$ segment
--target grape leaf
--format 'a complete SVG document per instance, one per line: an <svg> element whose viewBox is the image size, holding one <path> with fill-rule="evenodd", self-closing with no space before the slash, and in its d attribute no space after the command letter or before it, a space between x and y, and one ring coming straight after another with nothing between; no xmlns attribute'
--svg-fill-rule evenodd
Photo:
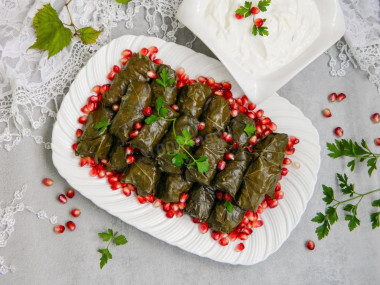
<svg viewBox="0 0 380 285"><path fill-rule="evenodd" d="M132 1L133 0L114 0L117 2L122 4L126 4Z"/></svg>
<svg viewBox="0 0 380 285"><path fill-rule="evenodd" d="M72 32L69 28L65 28L61 20L60 20L56 11L50 4L45 4L43 8L39 9L34 17L33 21L33 25L35 28L36 37L36 41L33 45L28 48L33 49L38 49L48 51L48 58L54 56L64 48L69 45L73 36Z"/></svg>
<svg viewBox="0 0 380 285"><path fill-rule="evenodd" d="M91 27L85 27L78 30L77 31L79 35L80 38L84 44L91 44L95 43L101 31L96 30Z"/></svg>

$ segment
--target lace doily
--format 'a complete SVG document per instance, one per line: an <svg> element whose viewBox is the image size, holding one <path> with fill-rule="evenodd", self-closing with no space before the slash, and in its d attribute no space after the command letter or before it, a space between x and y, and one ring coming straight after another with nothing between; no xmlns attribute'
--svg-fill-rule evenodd
<svg viewBox="0 0 380 285"><path fill-rule="evenodd" d="M175 19L175 13L182 0L135 0L127 5L118 4L115 0L73 0L70 5L70 10L76 25L80 27L90 25L95 28L103 31L99 37L96 45L87 46L76 40L67 48L54 57L47 59L47 53L42 53L37 50L28 50L28 47L34 43L35 39L34 31L32 27L32 20L37 10L45 4L50 2L58 12L63 22L69 22L68 16L64 6L66 1L62 0L49 1L38 0L0 0L0 74L0 146L10 151L24 138L31 137L39 144L43 144L48 150L50 146L39 133L44 124L51 119L55 119L61 97L65 95L71 83L80 69L98 48L111 40L111 28L116 27L117 22L124 21L127 28L132 28L134 15L138 13L141 9L145 9L145 18L149 26L147 33L162 38L167 41L176 41L176 31L184 26ZM190 47L193 41L185 44Z"/></svg>

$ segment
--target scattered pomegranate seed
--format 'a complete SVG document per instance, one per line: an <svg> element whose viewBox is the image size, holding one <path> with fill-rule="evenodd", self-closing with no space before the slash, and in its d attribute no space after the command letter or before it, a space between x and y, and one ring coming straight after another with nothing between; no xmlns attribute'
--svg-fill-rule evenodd
<svg viewBox="0 0 380 285"><path fill-rule="evenodd" d="M256 113L256 118L261 118L263 116L264 112L261 108L260 111L259 109Z"/></svg>
<svg viewBox="0 0 380 285"><path fill-rule="evenodd" d="M234 103L230 104L230 108L233 109L239 109L238 103L236 102L232 102Z"/></svg>
<svg viewBox="0 0 380 285"><path fill-rule="evenodd" d="M79 129L76 130L76 135L78 138L82 136L83 132L83 130Z"/></svg>
<svg viewBox="0 0 380 285"><path fill-rule="evenodd" d="M147 74L148 77L152 79L156 79L157 77L157 73L156 73L153 71L148 71Z"/></svg>
<svg viewBox="0 0 380 285"><path fill-rule="evenodd" d="M229 152L230 153L226 153L224 157L226 159L224 160L231 161L235 159L234 154Z"/></svg>
<svg viewBox="0 0 380 285"><path fill-rule="evenodd" d="M199 219L195 218L192 218L193 223L200 223Z"/></svg>
<svg viewBox="0 0 380 285"><path fill-rule="evenodd" d="M224 161L219 161L217 167L217 168L219 171L223 171L226 167L226 162Z"/></svg>
<svg viewBox="0 0 380 285"><path fill-rule="evenodd" d="M202 234L204 234L208 232L209 228L208 224L205 222L203 222L199 224L199 229Z"/></svg>
<svg viewBox="0 0 380 285"><path fill-rule="evenodd" d="M281 174L282 176L286 176L288 173L288 169L284 167L283 169L282 167L282 173Z"/></svg>
<svg viewBox="0 0 380 285"><path fill-rule="evenodd" d="M150 52L149 51L147 48L143 48L140 50L140 54L142 55L146 55Z"/></svg>
<svg viewBox="0 0 380 285"><path fill-rule="evenodd" d="M253 146L254 145L256 145L258 141L257 136L253 135L255 136L252 136L249 140L249 144Z"/></svg>
<svg viewBox="0 0 380 285"><path fill-rule="evenodd" d="M183 215L184 215L182 210L177 210L179 211L175 212L176 217L181 218L179 217L183 217Z"/></svg>
<svg viewBox="0 0 380 285"><path fill-rule="evenodd" d="M116 190L122 188L122 184L120 182L116 182L111 184L111 188L112 190Z"/></svg>
<svg viewBox="0 0 380 285"><path fill-rule="evenodd" d="M306 242L306 247L310 250L314 250L315 246L315 243L312 241L310 240Z"/></svg>
<svg viewBox="0 0 380 285"><path fill-rule="evenodd" d="M264 22L262 18L258 18L254 20L254 22L255 26L260 27L262 27Z"/></svg>
<svg viewBox="0 0 380 285"><path fill-rule="evenodd" d="M72 148L75 152L78 146L78 143L74 143L72 146Z"/></svg>
<svg viewBox="0 0 380 285"><path fill-rule="evenodd" d="M344 132L342 128L340 127L338 127L334 129L334 132L336 136L341 137L343 136Z"/></svg>
<svg viewBox="0 0 380 285"><path fill-rule="evenodd" d="M257 106L253 103L249 103L248 105L248 109L251 111L253 111L256 107Z"/></svg>
<svg viewBox="0 0 380 285"><path fill-rule="evenodd" d="M323 112L323 116L327 118L332 116L330 109L326 108L324 110L323 108L322 114Z"/></svg>
<svg viewBox="0 0 380 285"><path fill-rule="evenodd" d="M79 116L78 122L81 124L85 124L87 121L87 116L85 115L80 117Z"/></svg>
<svg viewBox="0 0 380 285"><path fill-rule="evenodd" d="M177 75L181 76L182 75L185 73L185 69L183 67L179 67L176 71Z"/></svg>
<svg viewBox="0 0 380 285"><path fill-rule="evenodd" d="M295 150L294 148L287 148L285 152L287 154L285 155L290 155L294 154Z"/></svg>
<svg viewBox="0 0 380 285"><path fill-rule="evenodd" d="M194 141L196 146L200 146L201 142L201 138L200 137L196 137L192 139L194 140L192 141Z"/></svg>
<svg viewBox="0 0 380 285"><path fill-rule="evenodd" d="M331 93L328 97L329 101L332 102L336 101L337 97L337 94L335 93Z"/></svg>
<svg viewBox="0 0 380 285"><path fill-rule="evenodd" d="M60 194L58 197L58 201L63 204L66 204L67 203L67 199L65 195L64 194Z"/></svg>
<svg viewBox="0 0 380 285"><path fill-rule="evenodd" d="M243 243L239 243L235 248L235 251L240 252L244 250L245 248L244 244Z"/></svg>
<svg viewBox="0 0 380 285"><path fill-rule="evenodd" d="M294 168L299 169L300 167L300 163L298 162L293 162L293 164L292 164Z"/></svg>
<svg viewBox="0 0 380 285"><path fill-rule="evenodd" d="M76 218L80 216L81 212L79 209L76 208L71 211L71 215Z"/></svg>
<svg viewBox="0 0 380 285"><path fill-rule="evenodd" d="M121 70L119 66L118 65L114 65L113 67L113 71L116 73L119 73Z"/></svg>
<svg viewBox="0 0 380 285"><path fill-rule="evenodd" d="M178 207L181 211L182 210L186 207L186 203L184 202L180 202L178 203Z"/></svg>
<svg viewBox="0 0 380 285"><path fill-rule="evenodd" d="M217 240L219 240L220 236L220 233L218 232L213 231L211 234L212 239Z"/></svg>
<svg viewBox="0 0 380 285"><path fill-rule="evenodd" d="M271 131L274 132L277 130L277 125L275 123L271 122L268 126Z"/></svg>
<svg viewBox="0 0 380 285"><path fill-rule="evenodd" d="M277 191L275 194L275 198L278 200L283 199L284 195L284 192L282 191Z"/></svg>
<svg viewBox="0 0 380 285"><path fill-rule="evenodd" d="M374 142L376 146L380 146L380 138L376 138L374 141Z"/></svg>
<svg viewBox="0 0 380 285"><path fill-rule="evenodd" d="M232 111L231 109L230 115L233 117L237 117L239 113L239 110L235 109L233 109Z"/></svg>
<svg viewBox="0 0 380 285"><path fill-rule="evenodd" d="M246 114L248 118L252 119L253 121L255 119L255 115L254 112L247 112Z"/></svg>
<svg viewBox="0 0 380 285"><path fill-rule="evenodd" d="M234 231L229 234L229 238L231 241L235 241L238 237L238 233L235 231Z"/></svg>
<svg viewBox="0 0 380 285"><path fill-rule="evenodd" d="M141 130L142 128L142 124L140 122L136 122L134 125L134 129L137 130Z"/></svg>
<svg viewBox="0 0 380 285"><path fill-rule="evenodd" d="M278 206L278 201L276 199L272 199L267 202L269 207L270 208L274 208Z"/></svg>
<svg viewBox="0 0 380 285"><path fill-rule="evenodd" d="M66 193L66 196L71 199L72 198L75 196L75 191L72 189L68 189Z"/></svg>
<svg viewBox="0 0 380 285"><path fill-rule="evenodd" d="M208 87L213 87L215 85L215 81L214 78L210 78L212 77L208 78L207 82L206 80L206 85L210 86Z"/></svg>
<svg viewBox="0 0 380 285"><path fill-rule="evenodd" d="M189 196L189 194L187 193L182 193L180 197L180 202L184 202L182 203L186 202Z"/></svg>
<svg viewBox="0 0 380 285"><path fill-rule="evenodd" d="M143 110L143 112L144 116L148 117L152 115L152 108L148 106L149 107L145 107Z"/></svg>
<svg viewBox="0 0 380 285"><path fill-rule="evenodd" d="M130 137L132 139L136 138L138 136L139 132L138 130L133 130L135 131L131 132Z"/></svg>
<svg viewBox="0 0 380 285"><path fill-rule="evenodd" d="M136 158L134 155L128 155L126 159L127 164L133 164L135 162Z"/></svg>
<svg viewBox="0 0 380 285"><path fill-rule="evenodd" d="M232 201L232 196L230 194L226 193L224 195L224 199L228 201Z"/></svg>
<svg viewBox="0 0 380 285"><path fill-rule="evenodd" d="M76 227L75 223L71 221L68 221L66 224L67 228L71 231L74 231Z"/></svg>
<svg viewBox="0 0 380 285"><path fill-rule="evenodd" d="M291 160L288 158L284 158L283 163L285 165L290 165L291 164Z"/></svg>
<svg viewBox="0 0 380 285"><path fill-rule="evenodd" d="M226 238L222 238L219 240L219 244L222 246L227 246L229 244L229 240Z"/></svg>
<svg viewBox="0 0 380 285"><path fill-rule="evenodd" d="M155 199L155 197L153 195L149 194L148 195L146 198L148 202L153 203Z"/></svg>
<svg viewBox="0 0 380 285"><path fill-rule="evenodd" d="M244 18L244 15L241 15L237 13L235 15L236 19L238 19L239 20Z"/></svg>
<svg viewBox="0 0 380 285"><path fill-rule="evenodd" d="M123 51L122 54L123 57L128 57L128 58L132 56L133 54L131 50L127 49Z"/></svg>
<svg viewBox="0 0 380 285"><path fill-rule="evenodd" d="M171 108L175 111L179 111L179 109L178 105L174 104L170 106L172 107Z"/></svg>
<svg viewBox="0 0 380 285"><path fill-rule="evenodd" d="M176 213L172 210L170 210L166 212L166 217L169 218L173 218L175 214Z"/></svg>
<svg viewBox="0 0 380 285"><path fill-rule="evenodd" d="M149 46L149 51L151 54L155 54L158 53L158 48L155 46L151 46L150 48Z"/></svg>
<svg viewBox="0 0 380 285"><path fill-rule="evenodd" d="M379 123L380 119L380 114L379 113L375 113L371 116L371 120L375 123Z"/></svg>
<svg viewBox="0 0 380 285"><path fill-rule="evenodd" d="M257 7L252 7L251 9L251 13L254 15L258 14L259 12L260 14L260 9Z"/></svg>
<svg viewBox="0 0 380 285"><path fill-rule="evenodd" d="M346 97L347 96L343 93L339 93L341 94L337 95L337 101L339 102L343 101Z"/></svg>
<svg viewBox="0 0 380 285"><path fill-rule="evenodd" d="M133 148L129 146L128 145L125 149L125 153L128 155L132 154L133 152Z"/></svg>
<svg viewBox="0 0 380 285"><path fill-rule="evenodd" d="M94 177L98 176L98 171L96 167L93 167L90 171L89 175L92 177Z"/></svg>
<svg viewBox="0 0 380 285"><path fill-rule="evenodd" d="M54 227L54 231L58 234L60 234L64 232L65 228L63 225L58 225Z"/></svg>
<svg viewBox="0 0 380 285"><path fill-rule="evenodd" d="M200 131L204 130L205 126L206 126L205 122L200 122L198 126L198 130Z"/></svg>
<svg viewBox="0 0 380 285"><path fill-rule="evenodd" d="M143 204L147 202L145 201L147 201L145 197L141 196L140 197L138 194L137 199L140 204Z"/></svg>
<svg viewBox="0 0 380 285"><path fill-rule="evenodd" d="M100 93L103 94L109 90L110 86L109 84L104 84L106 85L102 85Z"/></svg>
<svg viewBox="0 0 380 285"><path fill-rule="evenodd" d="M171 203L171 209L175 212L179 210L179 207L177 203Z"/></svg>
<svg viewBox="0 0 380 285"><path fill-rule="evenodd" d="M80 166L82 167L88 164L88 162L87 158L81 158L80 162Z"/></svg>
<svg viewBox="0 0 380 285"><path fill-rule="evenodd" d="M157 208L161 206L162 205L162 201L163 200L157 199L153 202L152 206L153 204L153 207Z"/></svg>
<svg viewBox="0 0 380 285"><path fill-rule="evenodd" d="M171 204L169 203L165 203L163 206L163 210L166 212L170 210L171 206Z"/></svg>
<svg viewBox="0 0 380 285"><path fill-rule="evenodd" d="M217 199L222 200L223 197L223 193L219 191L217 191L216 194Z"/></svg>
<svg viewBox="0 0 380 285"><path fill-rule="evenodd" d="M233 140L233 138L231 134L227 134L226 139L225 137L225 141L228 143L231 143Z"/></svg>
<svg viewBox="0 0 380 285"><path fill-rule="evenodd" d="M98 101L98 96L93 95L89 97L89 101L93 103L97 103Z"/></svg>
<svg viewBox="0 0 380 285"><path fill-rule="evenodd" d="M42 181L43 184L48 187L52 186L54 182L52 179L48 178L44 178Z"/></svg>
<svg viewBox="0 0 380 285"><path fill-rule="evenodd" d="M116 75L116 73L112 71L113 72L110 72L107 76L108 79L112 81L112 79L113 81Z"/></svg>
<svg viewBox="0 0 380 285"><path fill-rule="evenodd" d="M93 92L99 94L100 92L101 86L97 85L93 87L92 90Z"/></svg>
<svg viewBox="0 0 380 285"><path fill-rule="evenodd" d="M123 187L122 192L125 196L129 197L132 193L132 191L130 187Z"/></svg>

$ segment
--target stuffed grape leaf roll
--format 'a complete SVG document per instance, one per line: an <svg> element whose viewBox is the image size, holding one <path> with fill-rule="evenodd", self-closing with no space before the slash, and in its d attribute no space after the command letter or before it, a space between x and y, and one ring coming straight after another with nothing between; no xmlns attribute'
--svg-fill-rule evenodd
<svg viewBox="0 0 380 285"><path fill-rule="evenodd" d="M125 145L129 139L129 136L133 129L133 125L137 122L141 121L145 118L142 112L145 107L147 107L151 102L152 96L151 92L151 88L149 84L145 82L134 81L129 85L127 93L123 96L120 108L114 119L110 128L110 133L116 136L120 140L123 145Z"/></svg>
<svg viewBox="0 0 380 285"><path fill-rule="evenodd" d="M156 160L161 170L165 172L174 174L178 174L182 173L180 166L176 166L172 161L173 157L167 153L174 153L178 151L181 153L185 153L185 150L180 149L175 137L173 129L170 129L166 136L165 136L163 140L156 148ZM175 127L175 131L176 135L182 135L182 131L187 131L191 137L196 137L198 133L198 128L199 122L196 118L189 116L183 115L176 120ZM189 150L188 146L185 147Z"/></svg>
<svg viewBox="0 0 380 285"><path fill-rule="evenodd" d="M190 84L185 86L180 89L179 99L177 103L181 113L184 115L193 116L191 117L199 118L203 110L203 108L207 101L212 95L212 89L208 86L204 84L199 83Z"/></svg>
<svg viewBox="0 0 380 285"><path fill-rule="evenodd" d="M94 158L97 163L99 159L106 158L109 152L112 145L112 136L108 134L107 128L111 121L114 115L113 111L107 108L101 103L98 109L91 112L88 116L87 121L85 125L84 131L78 142L78 146L76 150L76 154L85 157L90 157ZM99 123L100 124L105 127L100 127Z"/></svg>
<svg viewBox="0 0 380 285"><path fill-rule="evenodd" d="M288 134L273 133L270 134L258 143L253 150L255 152L266 158L274 164L278 165L280 167L282 166L288 141Z"/></svg>
<svg viewBox="0 0 380 285"><path fill-rule="evenodd" d="M152 157L154 153L153 154L154 149L159 143L165 135L168 129L173 123L173 121L168 121L163 119L159 119L151 124L146 124L140 131L137 137L130 142L130 146L135 149L138 148L144 156L148 156ZM164 118L170 120L178 117L180 115L171 108L171 107L166 105L167 106L163 106L168 110L167 114ZM157 116L157 113L153 114Z"/></svg>
<svg viewBox="0 0 380 285"><path fill-rule="evenodd" d="M171 68L167 65L166 65L161 64L158 69L157 72L159 78L155 79L151 84L153 96L153 102L154 102L160 97L169 105L175 104L177 100L177 95L178 91L177 86L177 75L176 71ZM167 72L168 76L168 78L172 78L174 82L173 84L165 88L157 82L157 79L161 80L160 76L163 72ZM163 70L165 69L166 71Z"/></svg>
<svg viewBox="0 0 380 285"><path fill-rule="evenodd" d="M228 147L227 143L216 133L206 136L204 141L202 145L198 148L194 155L194 159L198 159L202 157L207 157L207 161L209 166L209 170L203 173L199 172L197 166L189 166L186 172L186 177L189 181L194 182L198 182L204 185L210 185L212 180L215 176L217 171L217 165L219 161L223 160L224 155L227 151Z"/></svg>
<svg viewBox="0 0 380 285"><path fill-rule="evenodd" d="M186 202L185 212L191 216L196 218L202 221L206 221L209 217L215 200L215 195L214 190L210 187L200 185L196 184L190 191L188 200Z"/></svg>
<svg viewBox="0 0 380 285"><path fill-rule="evenodd" d="M235 155L235 159L231 161L227 162L226 168L222 171L217 174L214 181L214 187L218 189L229 194L234 198L236 194L240 188L245 173L252 159L252 155L246 149L240 148Z"/></svg>
<svg viewBox="0 0 380 285"><path fill-rule="evenodd" d="M133 184L137 189L137 194L141 196L146 197L148 194L155 195L156 191L156 185L159 180L161 175L161 171L156 167L154 161L148 158L144 157L139 157L134 163L129 166L125 172L120 182Z"/></svg>
<svg viewBox="0 0 380 285"><path fill-rule="evenodd" d="M114 104L119 103L121 99L124 95L127 90L129 84L134 81L148 82L150 79L147 74L148 71L154 71L157 69L157 65L150 60L147 56L135 53L128 61L123 69L115 77L108 91L104 93L103 97L103 101L106 106L111 106Z"/></svg>
<svg viewBox="0 0 380 285"><path fill-rule="evenodd" d="M278 165L274 164L267 160L267 158L263 156L259 156L255 161L251 163L243 179L243 183L241 188L238 194L236 199L238 206L246 210L251 210L255 212L260 204L263 200L266 194L272 197L274 196L275 188L278 181L280 177L282 170Z"/></svg>
<svg viewBox="0 0 380 285"><path fill-rule="evenodd" d="M246 125L250 125L256 127L255 123L256 122L245 115L243 113L239 112L238 116L231 120L231 122L228 128L228 130L232 135L233 139L238 142L239 146L243 146L247 145L250 138L244 130L246 126Z"/></svg>
<svg viewBox="0 0 380 285"><path fill-rule="evenodd" d="M207 221L210 226L212 230L225 233L231 233L241 222L245 214L245 211L236 205L230 204L232 208L232 212L228 211L224 204L226 201L218 201L215 205L211 212L210 216Z"/></svg>
<svg viewBox="0 0 380 285"><path fill-rule="evenodd" d="M205 112L201 116L200 120L205 123L205 127L200 133L201 136L214 132L219 133L227 127L230 122L230 115L231 109L227 100L220 96L214 96L208 106Z"/></svg>
<svg viewBox="0 0 380 285"><path fill-rule="evenodd" d="M189 182L181 175L177 175L165 174L162 178L158 185L157 194L156 196L165 202L178 202L182 193L188 193L191 188L193 184L193 183Z"/></svg>
<svg viewBox="0 0 380 285"><path fill-rule="evenodd" d="M109 163L108 161L107 166L107 171L115 171L119 173L122 173L127 168L126 157L125 148L117 139L116 142L114 140L114 144L111 151Z"/></svg>

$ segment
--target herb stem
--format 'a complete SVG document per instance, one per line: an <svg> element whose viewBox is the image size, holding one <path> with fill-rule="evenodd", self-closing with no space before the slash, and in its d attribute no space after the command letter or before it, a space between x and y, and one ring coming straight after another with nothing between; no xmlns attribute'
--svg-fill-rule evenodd
<svg viewBox="0 0 380 285"><path fill-rule="evenodd" d="M364 197L368 195L373 193L378 192L380 191L380 188L363 194L356 193L359 195L354 197L353 197L349 199L342 201L338 201L334 199L337 203L334 205L332 206L336 208L340 205L344 203L346 203L357 199L360 198L359 202L355 205L358 205Z"/></svg>
<svg viewBox="0 0 380 285"><path fill-rule="evenodd" d="M68 7L68 6L72 1L73 0L69 0L66 4L65 2L65 6L67 10L70 20L71 23L67 26L71 26L74 28L75 34L73 35L77 35L77 29L75 25L74 24L70 11Z"/></svg>

